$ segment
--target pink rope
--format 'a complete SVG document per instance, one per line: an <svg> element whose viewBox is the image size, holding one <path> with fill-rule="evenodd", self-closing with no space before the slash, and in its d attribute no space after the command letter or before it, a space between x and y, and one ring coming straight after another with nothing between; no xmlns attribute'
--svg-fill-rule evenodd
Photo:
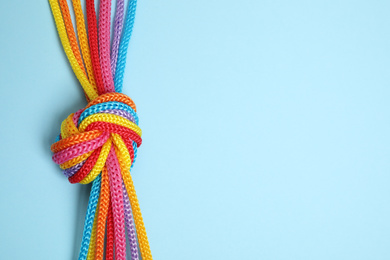
<svg viewBox="0 0 390 260"><path fill-rule="evenodd" d="M109 173L110 191L112 204L114 223L115 245L115 260L126 260L126 245L125 226L124 209L123 204L122 181L121 172L118 160L113 146L112 146L107 159L106 163Z"/></svg>
<svg viewBox="0 0 390 260"><path fill-rule="evenodd" d="M111 92L115 92L114 82L111 69L110 50L110 26L111 20L110 22L111 14L111 0L100 0L99 23L98 29L99 33L99 52L100 62L102 73L103 82L105 90L105 93Z"/></svg>

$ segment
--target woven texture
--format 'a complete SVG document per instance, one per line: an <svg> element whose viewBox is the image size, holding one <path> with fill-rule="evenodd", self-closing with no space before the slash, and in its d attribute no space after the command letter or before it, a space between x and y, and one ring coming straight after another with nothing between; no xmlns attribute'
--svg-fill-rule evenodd
<svg viewBox="0 0 390 260"><path fill-rule="evenodd" d="M129 243L131 259L152 259L149 243L130 171L137 156L137 150L142 143L142 134L135 104L132 99L121 93L126 56L135 16L136 1L129 0L126 16L124 13L125 5L123 0L117 0L112 43L110 38L111 32L111 0L100 0L98 20L93 0L86 0L88 35L80 0L72 0L78 34L75 33L68 5L66 0L49 0L53 15L62 44L71 66L83 89L88 102L87 106L68 116L61 124L60 133L51 148L53 161L60 166L70 183L92 184L79 256L80 260L106 259L127 260L126 244Z"/></svg>

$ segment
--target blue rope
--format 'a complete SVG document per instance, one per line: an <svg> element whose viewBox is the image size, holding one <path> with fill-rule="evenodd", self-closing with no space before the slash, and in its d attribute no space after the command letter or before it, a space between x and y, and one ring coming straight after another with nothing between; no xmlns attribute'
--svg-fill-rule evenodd
<svg viewBox="0 0 390 260"><path fill-rule="evenodd" d="M78 123L79 124L87 117L94 114L98 113L102 111L112 109L125 111L131 114L131 115L135 120L135 122L138 126L139 121L138 117L135 111L129 106L123 103L114 101L110 101L110 102L101 103L94 105L83 111L83 112L80 116Z"/></svg>
<svg viewBox="0 0 390 260"><path fill-rule="evenodd" d="M96 211L99 197L100 193L101 179L101 175L100 173L93 182L90 195L89 200L87 211L85 219L83 234L80 252L78 260L84 260L87 258L90 240Z"/></svg>

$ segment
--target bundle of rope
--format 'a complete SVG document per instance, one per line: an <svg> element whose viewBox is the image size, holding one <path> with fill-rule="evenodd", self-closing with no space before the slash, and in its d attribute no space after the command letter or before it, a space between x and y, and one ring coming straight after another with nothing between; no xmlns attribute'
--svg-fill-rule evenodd
<svg viewBox="0 0 390 260"><path fill-rule="evenodd" d="M136 5L136 0L129 0L126 16L124 13L125 0L117 0L115 13L113 38L111 43L111 0L100 0L98 21L96 15L94 0L86 0L87 29L80 0L72 0L76 23L77 37L74 29L68 5L66 0L49 0L62 45L74 72L80 82L89 103L85 108L71 114L62 122L60 134L51 148L54 162L60 165L70 183L92 184L79 256L79 260L106 259L126 260L126 233L130 249L131 259L139 259L148 260L152 257L139 205L130 172L137 156L137 149L142 143L142 132L138 125L138 118L135 105L131 98L121 93L122 89L127 50L133 27Z"/></svg>

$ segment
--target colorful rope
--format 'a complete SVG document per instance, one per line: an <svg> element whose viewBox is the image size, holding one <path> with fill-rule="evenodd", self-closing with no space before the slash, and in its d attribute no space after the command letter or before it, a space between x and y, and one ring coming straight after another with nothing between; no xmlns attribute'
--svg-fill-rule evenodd
<svg viewBox="0 0 390 260"><path fill-rule="evenodd" d="M136 10L137 0L130 0L128 5L125 24L121 41L118 52L118 56L114 79L115 85L115 92L122 92L123 84L123 79L126 62L127 51L133 28Z"/></svg>
<svg viewBox="0 0 390 260"><path fill-rule="evenodd" d="M53 15L62 44L73 70L80 82L89 103L85 108L71 114L62 122L60 134L51 148L54 162L58 164L71 183L92 184L79 256L79 260L108 259L127 260L126 243L126 233L129 244L131 259L151 260L152 257L139 205L130 172L137 155L137 150L142 142L142 132L138 125L139 121L135 104L128 96L121 94L127 50L133 27L137 0L129 0L126 16L124 20L124 0L117 0L112 47L110 48L111 0L101 0L99 8L99 27L97 21L94 0L86 0L88 36L80 0L72 0L77 26L77 37L72 23L67 0L49 0Z"/></svg>

